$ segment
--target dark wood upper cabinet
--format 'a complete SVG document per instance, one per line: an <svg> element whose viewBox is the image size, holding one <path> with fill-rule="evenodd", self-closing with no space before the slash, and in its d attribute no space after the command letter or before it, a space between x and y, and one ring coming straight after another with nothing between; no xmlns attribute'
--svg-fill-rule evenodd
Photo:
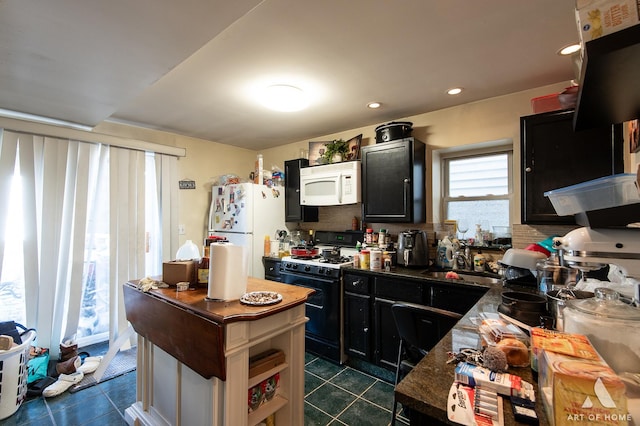
<svg viewBox="0 0 640 426"><path fill-rule="evenodd" d="M392 222L422 223L426 220L425 179L425 144L413 138L403 139L366 146L362 148L362 188L363 220L367 222L387 223Z"/></svg>
<svg viewBox="0 0 640 426"><path fill-rule="evenodd" d="M638 77L640 70L640 25L635 25L630 27L585 43L585 47L580 79L581 83L578 98L574 126L576 130L588 129L612 123L620 123L640 117L640 81Z"/></svg>
<svg viewBox="0 0 640 426"><path fill-rule="evenodd" d="M521 224L576 224L574 216L558 216L548 198L544 196L544 192L623 172L624 168L623 157L623 128L621 124L607 125L581 131L573 131L574 110L563 110L521 117L521 156L522 160L521 193Z"/></svg>
<svg viewBox="0 0 640 426"><path fill-rule="evenodd" d="M318 207L314 206L302 206L300 203L300 168L308 166L309 162L303 158L285 161L285 222L317 222L319 216Z"/></svg>

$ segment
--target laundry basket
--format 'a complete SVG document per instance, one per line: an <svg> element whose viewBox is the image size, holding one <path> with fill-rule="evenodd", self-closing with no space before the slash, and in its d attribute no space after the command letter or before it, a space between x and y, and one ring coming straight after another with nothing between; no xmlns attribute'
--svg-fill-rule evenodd
<svg viewBox="0 0 640 426"><path fill-rule="evenodd" d="M36 332L31 330L22 335L22 344L15 347L9 350L0 352L0 421L14 414L22 404L26 398L28 373L27 368L27 364L29 360L30 349L31 343L36 336Z"/></svg>

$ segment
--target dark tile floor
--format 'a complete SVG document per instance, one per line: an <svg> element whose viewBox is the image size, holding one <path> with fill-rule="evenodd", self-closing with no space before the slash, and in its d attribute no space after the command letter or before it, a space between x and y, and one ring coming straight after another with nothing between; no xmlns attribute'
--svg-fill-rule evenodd
<svg viewBox="0 0 640 426"><path fill-rule="evenodd" d="M305 359L305 426L372 425L390 425L393 402L393 385L347 366L337 365L307 353ZM124 410L135 402L136 374L134 371L74 393L67 392L55 398L38 398L26 401L14 415L0 422L0 426L27 425L82 426L125 425ZM405 418L399 415L397 424L404 425L409 424ZM93 350L92 355L98 354Z"/></svg>

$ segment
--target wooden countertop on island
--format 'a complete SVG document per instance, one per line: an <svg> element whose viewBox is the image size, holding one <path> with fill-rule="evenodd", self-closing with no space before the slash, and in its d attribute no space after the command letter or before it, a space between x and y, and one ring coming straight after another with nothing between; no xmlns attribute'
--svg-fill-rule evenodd
<svg viewBox="0 0 640 426"><path fill-rule="evenodd" d="M225 351L224 344L227 324L240 321L254 321L283 312L306 302L308 297L315 290L249 277L247 284L247 292L256 291L273 291L282 295L282 301L271 305L254 306L242 304L239 300L219 301L206 300L207 288L200 288L177 292L176 286L142 292L139 288L137 279L124 283L124 297L127 319L138 334L143 336L205 378L217 377L226 381Z"/></svg>

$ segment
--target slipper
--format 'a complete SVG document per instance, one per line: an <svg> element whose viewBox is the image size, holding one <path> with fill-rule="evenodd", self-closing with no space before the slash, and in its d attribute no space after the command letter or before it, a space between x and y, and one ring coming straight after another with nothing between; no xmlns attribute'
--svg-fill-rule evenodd
<svg viewBox="0 0 640 426"><path fill-rule="evenodd" d="M99 366L102 360L103 356L91 356L85 358L83 364L79 367L78 367L76 371L80 371L85 374L89 374L95 372Z"/></svg>
<svg viewBox="0 0 640 426"><path fill-rule="evenodd" d="M59 374L71 374L75 372L80 367L82 362L80 357L77 355L65 361L61 361L57 363L56 368L56 372Z"/></svg>
<svg viewBox="0 0 640 426"><path fill-rule="evenodd" d="M60 374L57 381L45 388L42 394L45 397L52 397L60 395L68 389L73 385L78 383L84 378L84 373L80 371L77 371L71 374Z"/></svg>

